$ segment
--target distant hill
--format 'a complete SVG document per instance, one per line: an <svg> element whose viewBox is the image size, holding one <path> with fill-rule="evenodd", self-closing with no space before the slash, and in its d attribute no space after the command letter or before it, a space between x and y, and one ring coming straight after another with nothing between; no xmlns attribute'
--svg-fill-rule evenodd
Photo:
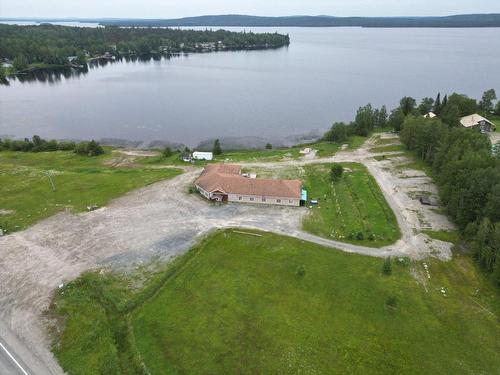
<svg viewBox="0 0 500 375"><path fill-rule="evenodd" d="M412 27L434 27L438 28L445 27L500 27L500 14L472 14L468 15L458 15L439 17L344 17L322 16L298 16L276 17L266 17L242 15L212 15L174 19L108 19L98 20L101 25L129 26L162 26L167 27L190 26L203 26L212 27L217 26L226 27L230 26L259 27L332 27L393 27L397 28Z"/></svg>
<svg viewBox="0 0 500 375"><path fill-rule="evenodd" d="M318 16L295 16L269 17L242 15L210 15L172 19L162 19L80 18L0 18L0 21L11 21L18 22L22 21L47 22L75 22L98 23L105 26L132 26L175 27L186 26L227 27L231 26L240 27L355 27L403 28L416 27L440 28L491 27L500 27L500 14L467 14L463 15L440 16L434 17L338 17L322 15Z"/></svg>

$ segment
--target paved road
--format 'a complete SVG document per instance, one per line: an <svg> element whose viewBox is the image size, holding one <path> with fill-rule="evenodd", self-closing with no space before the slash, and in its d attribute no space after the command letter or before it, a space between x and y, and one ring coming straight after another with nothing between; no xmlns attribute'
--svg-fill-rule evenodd
<svg viewBox="0 0 500 375"><path fill-rule="evenodd" d="M7 347L7 344L3 342L0 337L0 374L4 375L16 375L20 374L23 375L27 375L32 373L22 361L16 355L12 349Z"/></svg>
<svg viewBox="0 0 500 375"><path fill-rule="evenodd" d="M52 375L59 374L59 372L54 372L54 369L49 369L45 363L31 350L17 336L4 322L0 320L0 375Z"/></svg>

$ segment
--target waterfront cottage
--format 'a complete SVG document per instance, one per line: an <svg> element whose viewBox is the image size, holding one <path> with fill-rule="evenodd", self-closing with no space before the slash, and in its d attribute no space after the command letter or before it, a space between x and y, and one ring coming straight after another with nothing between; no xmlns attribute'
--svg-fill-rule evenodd
<svg viewBox="0 0 500 375"><path fill-rule="evenodd" d="M490 132L495 130L495 126L492 122L478 114L473 114L473 115L462 117L460 120L461 125L466 128L476 129L482 132Z"/></svg>
<svg viewBox="0 0 500 375"><path fill-rule="evenodd" d="M263 179L244 177L241 173L241 167L236 165L224 164L211 164L206 167L195 183L197 189L206 199L223 202L234 202L289 206L300 206L303 193L301 180L295 180Z"/></svg>

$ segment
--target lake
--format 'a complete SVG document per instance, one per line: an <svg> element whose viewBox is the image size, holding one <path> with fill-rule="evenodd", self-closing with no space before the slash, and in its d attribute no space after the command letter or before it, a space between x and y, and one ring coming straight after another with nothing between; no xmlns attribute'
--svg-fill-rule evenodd
<svg viewBox="0 0 500 375"><path fill-rule="evenodd" d="M276 31L291 34L290 47L276 50L194 54L156 61L118 62L90 69L87 74L45 77L45 81L11 81L10 86L0 86L0 134L25 137L38 134L44 137L82 139L116 138L141 141L161 140L183 143L192 146L207 138L256 136L275 141L296 135L324 131L335 121L350 121L358 107L365 104L396 106L401 97L407 95L419 98L444 93L460 92L479 98L484 90L494 88L500 91L500 50L496 44L500 37L500 29L375 29L353 28L256 28L255 31Z"/></svg>

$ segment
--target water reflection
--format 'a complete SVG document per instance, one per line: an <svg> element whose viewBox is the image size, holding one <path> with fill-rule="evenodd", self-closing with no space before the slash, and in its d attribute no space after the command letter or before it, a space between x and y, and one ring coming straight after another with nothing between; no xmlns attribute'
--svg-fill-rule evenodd
<svg viewBox="0 0 500 375"><path fill-rule="evenodd" d="M23 74L20 74L9 78L9 80L14 81L18 81L22 83L28 83L36 81L53 85L61 83L62 79L63 78L67 79L79 77L88 73L88 66L78 69L67 67L68 68L48 69L38 70Z"/></svg>
<svg viewBox="0 0 500 375"><path fill-rule="evenodd" d="M50 85L60 84L63 80L78 78L87 74L90 70L104 67L117 62L137 63L135 62L146 63L150 63L151 61L160 62L163 60L169 60L172 58L182 56L179 54L151 54L149 55L130 55L113 58L107 58L93 59L80 68L66 67L62 68L37 70L30 72L13 76L8 79L11 81L18 81L22 83L28 83L36 81L49 84ZM9 86L9 80L3 83Z"/></svg>

